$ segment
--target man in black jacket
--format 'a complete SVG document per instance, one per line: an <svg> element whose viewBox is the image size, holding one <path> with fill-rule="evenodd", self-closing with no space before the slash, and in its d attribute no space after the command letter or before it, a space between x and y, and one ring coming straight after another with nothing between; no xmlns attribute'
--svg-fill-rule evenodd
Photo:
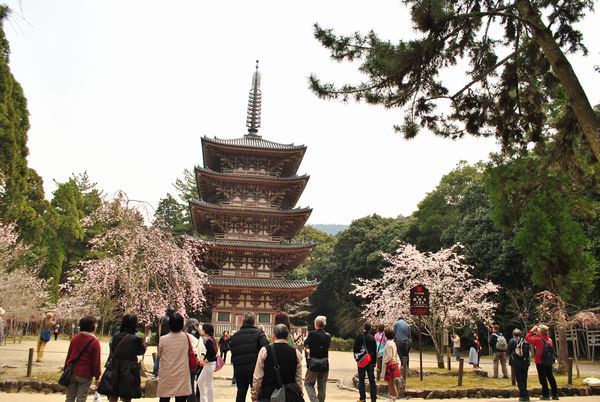
<svg viewBox="0 0 600 402"><path fill-rule="evenodd" d="M316 316L314 323L315 330L309 332L308 336L304 343L305 349L308 356L308 366L304 383L307 394L311 402L324 402L326 394L326 384L329 370L328 361L328 352L331 341L331 335L324 330L326 323L326 316ZM318 393L318 397L315 389L315 383L317 383ZM316 364L318 360L320 364Z"/></svg>
<svg viewBox="0 0 600 402"><path fill-rule="evenodd" d="M507 350L509 361L509 365L512 367L519 390L519 401L523 402L530 401L527 388L527 382L528 370L530 363L530 344L523 338L522 331L518 328L513 330L513 338L509 340Z"/></svg>
<svg viewBox="0 0 600 402"><path fill-rule="evenodd" d="M236 402L244 402L248 389L252 384L253 374L259 352L261 348L270 343L263 331L255 326L255 315L249 312L244 314L243 326L230 338L231 361L234 369L234 377L236 381L237 391Z"/></svg>
<svg viewBox="0 0 600 402"><path fill-rule="evenodd" d="M376 359L376 348L377 350L376 342L371 332L371 325L369 322L365 322L363 328L363 332L362 332L356 336L353 349L355 355L360 352L364 345L371 358L370 362L365 368L358 367L359 389L359 395L360 401L366 402L365 381L365 373L368 377L370 386L370 394L371 402L375 402L377 398L377 385L375 381L374 370Z"/></svg>

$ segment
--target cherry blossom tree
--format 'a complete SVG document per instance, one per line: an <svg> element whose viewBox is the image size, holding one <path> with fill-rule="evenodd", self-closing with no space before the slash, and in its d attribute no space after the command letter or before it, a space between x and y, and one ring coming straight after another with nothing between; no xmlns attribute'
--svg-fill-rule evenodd
<svg viewBox="0 0 600 402"><path fill-rule="evenodd" d="M114 200L105 202L84 221L85 228L99 233L91 242L94 258L81 262L78 268L62 285L62 296L57 308L61 315L74 318L84 313L93 313L108 321L125 312L135 313L143 324L152 324L163 313L166 306L172 305L184 314L201 311L205 301L204 288L207 283L207 275L197 268L197 263L206 250L206 243L198 239L186 238L179 244L169 232L157 227L146 227L142 214L122 196Z"/></svg>
<svg viewBox="0 0 600 402"><path fill-rule="evenodd" d="M392 323L402 317L414 326L418 323L417 316L410 316L409 290L418 285L424 285L430 291L430 315L422 317L422 333L432 339L435 349L439 368L444 368L443 355L446 340L444 334L453 327L461 326L478 321L491 323L497 304L488 299L489 295L498 291L499 287L491 282L475 279L471 273L472 267L464 262L464 257L457 253L462 246L458 245L432 253L422 253L411 245L403 245L393 254L381 254L389 265L382 269L382 277L374 279L358 279L351 294L364 299L365 303L362 317L375 322Z"/></svg>
<svg viewBox="0 0 600 402"><path fill-rule="evenodd" d="M585 328L600 326L600 317L590 311L581 311L574 313L570 313L577 308L567 304L559 295L547 290L535 294L534 299L538 304L537 309L538 320L543 323L555 327L557 331L558 341L557 349L558 355L558 373L565 374L567 370L568 352L567 343L568 335L568 331L578 326ZM573 339L574 360L576 365L577 377L580 375L575 339Z"/></svg>
<svg viewBox="0 0 600 402"><path fill-rule="evenodd" d="M29 248L18 240L18 234L13 223L5 224L0 223L0 305L7 311L7 315L13 319L11 323L28 321L32 315L39 313L41 308L48 302L48 294L46 290L46 281L38 278L34 269L23 264L21 260Z"/></svg>

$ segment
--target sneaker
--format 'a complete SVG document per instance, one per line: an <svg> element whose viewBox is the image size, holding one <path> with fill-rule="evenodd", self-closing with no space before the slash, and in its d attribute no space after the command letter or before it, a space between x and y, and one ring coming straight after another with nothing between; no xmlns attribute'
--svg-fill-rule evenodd
<svg viewBox="0 0 600 402"><path fill-rule="evenodd" d="M529 402L530 400L530 398L528 397L526 398L519 398L519 402Z"/></svg>
<svg viewBox="0 0 600 402"><path fill-rule="evenodd" d="M548 396L542 396L541 395L540 400L549 400L552 399Z"/></svg>
<svg viewBox="0 0 600 402"><path fill-rule="evenodd" d="M558 396L554 396L553 395L552 400L559 400L559 397Z"/></svg>

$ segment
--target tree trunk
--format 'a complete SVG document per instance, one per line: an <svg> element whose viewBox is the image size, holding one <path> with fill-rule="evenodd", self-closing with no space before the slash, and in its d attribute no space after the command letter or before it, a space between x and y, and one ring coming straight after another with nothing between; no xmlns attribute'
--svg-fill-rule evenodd
<svg viewBox="0 0 600 402"><path fill-rule="evenodd" d="M558 326L558 342L559 346L558 351L558 368L557 372L560 374L567 374L568 356L568 350L567 331L564 326Z"/></svg>
<svg viewBox="0 0 600 402"><path fill-rule="evenodd" d="M536 44L540 47L551 66L554 74L560 82L578 122L580 127L597 159L600 160L600 121L597 117L570 63L560 47L553 38L552 32L548 29L535 9L534 9L529 0L516 0L515 3L518 11L521 17L529 22Z"/></svg>

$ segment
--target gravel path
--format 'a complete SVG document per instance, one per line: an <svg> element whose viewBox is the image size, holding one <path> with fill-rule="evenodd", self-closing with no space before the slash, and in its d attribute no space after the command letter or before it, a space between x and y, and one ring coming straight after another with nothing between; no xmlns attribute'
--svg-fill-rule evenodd
<svg viewBox="0 0 600 402"><path fill-rule="evenodd" d="M0 347L0 367L4 372L0 378L5 379L12 379L25 376L28 351L30 347L35 348L35 339L24 339L22 343L12 343L12 339L5 345ZM32 377L43 379L44 373L53 372L57 373L62 366L68 349L69 340L65 338L57 341L52 340L47 345L44 361L40 363L34 363ZM356 373L355 363L350 352L330 352L330 379L342 380L345 385L351 385L352 376ZM227 378L231 378L233 370L228 357L227 363L221 371L217 373L215 384L215 391L218 402L235 400L235 388ZM0 402L23 402L36 401L45 402L64 401L64 395L20 394L16 395L0 393ZM328 387L328 401L357 401L357 392L338 389L336 385L332 383ZM583 377L594 376L600 378L600 362L580 364ZM423 353L424 368L437 366L434 355L430 353ZM419 358L418 353L411 353L410 368L419 369ZM156 351L156 347L149 347L145 357L146 366L150 369L152 360L151 354ZM481 363L482 369L492 372L492 363L490 357L484 357ZM105 339L101 344L103 365L108 355L108 343ZM600 398L596 396L591 399L581 397L572 399L579 401L600 401ZM535 369L529 370L530 376L536 376ZM571 398L560 398L567 401ZM465 370L470 370L467 364ZM453 361L453 367L457 363Z"/></svg>

